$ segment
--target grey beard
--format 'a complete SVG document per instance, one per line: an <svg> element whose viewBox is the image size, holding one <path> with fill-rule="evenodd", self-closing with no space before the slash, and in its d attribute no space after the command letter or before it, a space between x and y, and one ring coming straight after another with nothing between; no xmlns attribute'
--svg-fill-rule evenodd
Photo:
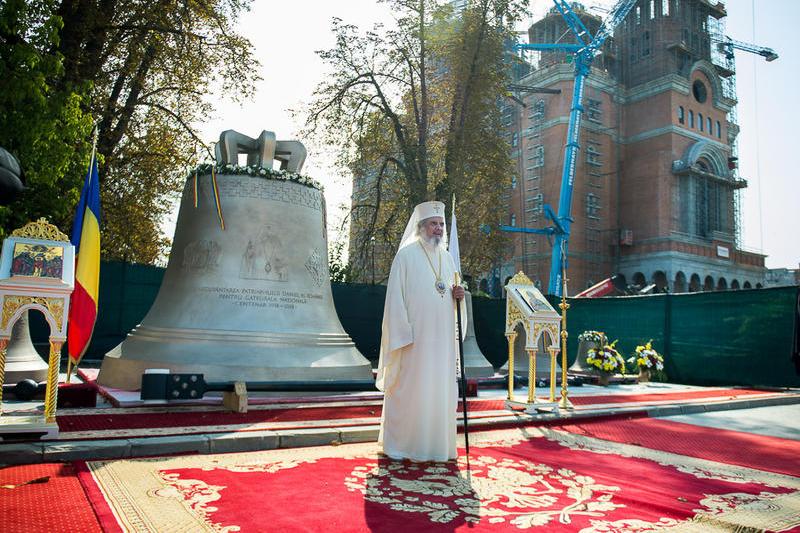
<svg viewBox="0 0 800 533"><path fill-rule="evenodd" d="M442 242L442 238L438 236L434 236L429 238L423 235L420 235L423 241L433 246L433 247L437 247L440 246Z"/></svg>

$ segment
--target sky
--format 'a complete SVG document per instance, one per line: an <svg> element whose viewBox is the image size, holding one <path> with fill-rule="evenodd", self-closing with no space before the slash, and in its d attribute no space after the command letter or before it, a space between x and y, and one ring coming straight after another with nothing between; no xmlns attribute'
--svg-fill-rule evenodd
<svg viewBox="0 0 800 533"><path fill-rule="evenodd" d="M738 103L740 176L750 183L742 197L742 248L767 255L766 264L769 268L799 268L800 258L800 164L788 157L800 137L800 102L796 96L800 82L800 47L797 42L800 19L800 0L727 0L727 34L733 39L771 47L779 54L779 59L769 62L754 54L736 51ZM335 17L368 30L378 21L391 26L392 15L386 5L372 0L349 0L343 3L324 0L295 0L289 4L263 0L254 0L252 10L241 17L237 29L254 44L262 78L254 97L241 106L215 98L216 115L207 118L201 129L201 137L209 142L216 141L223 130L232 129L255 138L265 129L274 132L280 140L298 139L306 145L308 155L303 172L324 184L329 216L329 237L332 242L341 237L337 231L343 220L340 206L349 204L351 189L349 176L338 175L324 146L316 146L297 136L303 124L288 112L308 102L315 87L326 75L326 67L314 51L332 48L331 18ZM535 16L553 6L551 0L531 0L530 9ZM583 1L584 5L613 5L613 0Z"/></svg>

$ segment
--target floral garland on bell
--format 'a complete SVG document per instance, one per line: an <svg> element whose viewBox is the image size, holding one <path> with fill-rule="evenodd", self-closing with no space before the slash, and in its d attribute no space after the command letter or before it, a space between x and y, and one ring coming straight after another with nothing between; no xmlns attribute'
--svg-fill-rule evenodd
<svg viewBox="0 0 800 533"><path fill-rule="evenodd" d="M251 166L246 166L227 164L220 164L214 165L207 163L198 165L190 175L195 174L210 174L213 167L216 174L248 175L261 178L282 181L289 181L312 188L323 191L323 186L317 181L309 177L293 172L285 170L277 170L269 169L253 165Z"/></svg>
<svg viewBox="0 0 800 533"><path fill-rule="evenodd" d="M663 370L664 366L663 364L664 360L660 354L652 348L652 339L644 345L637 346L635 350L636 354L627 360L630 363L635 363L639 369L650 369Z"/></svg>
<svg viewBox="0 0 800 533"><path fill-rule="evenodd" d="M587 355L586 362L599 370L608 373L625 373L625 360L615 348L617 340L609 344L605 344L599 349L593 348L587 351Z"/></svg>
<svg viewBox="0 0 800 533"><path fill-rule="evenodd" d="M599 345L603 344L605 337L604 332L592 330L588 330L581 333L578 337L578 341L586 341L593 342Z"/></svg>

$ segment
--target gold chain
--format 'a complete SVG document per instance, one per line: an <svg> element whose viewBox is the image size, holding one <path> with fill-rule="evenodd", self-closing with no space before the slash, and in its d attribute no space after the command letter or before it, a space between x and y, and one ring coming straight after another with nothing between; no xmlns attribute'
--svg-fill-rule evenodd
<svg viewBox="0 0 800 533"><path fill-rule="evenodd" d="M437 249L437 252L439 263L439 268L437 273L429 256L422 242L423 241L418 241L434 274L437 282L441 280L441 255Z"/></svg>

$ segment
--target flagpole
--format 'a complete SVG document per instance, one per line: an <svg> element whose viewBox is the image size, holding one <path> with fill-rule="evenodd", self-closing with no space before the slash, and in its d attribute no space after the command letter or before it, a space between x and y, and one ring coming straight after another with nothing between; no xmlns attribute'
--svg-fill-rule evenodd
<svg viewBox="0 0 800 533"><path fill-rule="evenodd" d="M88 176L89 184L93 176L93 170L95 166L96 157L99 132L98 124L95 120L93 127L92 134L92 150L89 165ZM72 357L68 349L67 354L67 360L66 383L71 383L71 375L73 368L76 369L79 361L88 348L88 341L82 351L78 359L73 365ZM77 266L78 256L76 253L75 262L76 268ZM93 323L92 330L95 328ZM83 216L83 213L77 216ZM69 343L69 337L66 342Z"/></svg>
<svg viewBox="0 0 800 533"><path fill-rule="evenodd" d="M469 469L469 442L468 419L468 409L466 396L467 390L463 344L462 335L461 306L461 299L455 299L457 319L457 330L459 351L460 367L460 373L463 410L463 417L465 444L465 449L467 460L468 471ZM457 271L455 274L455 284L460 285L460 275Z"/></svg>
<svg viewBox="0 0 800 533"><path fill-rule="evenodd" d="M462 332L461 300L457 299L455 300L457 323L457 332L459 352L460 370L460 376L463 410L463 418L466 456L468 473L470 468L469 457L468 407L466 398L467 388ZM461 281L460 251L458 243L457 228L455 214L455 194L453 194L452 201L452 212L451 219L452 231L450 243L450 251L456 271L454 275L455 285L460 285Z"/></svg>

